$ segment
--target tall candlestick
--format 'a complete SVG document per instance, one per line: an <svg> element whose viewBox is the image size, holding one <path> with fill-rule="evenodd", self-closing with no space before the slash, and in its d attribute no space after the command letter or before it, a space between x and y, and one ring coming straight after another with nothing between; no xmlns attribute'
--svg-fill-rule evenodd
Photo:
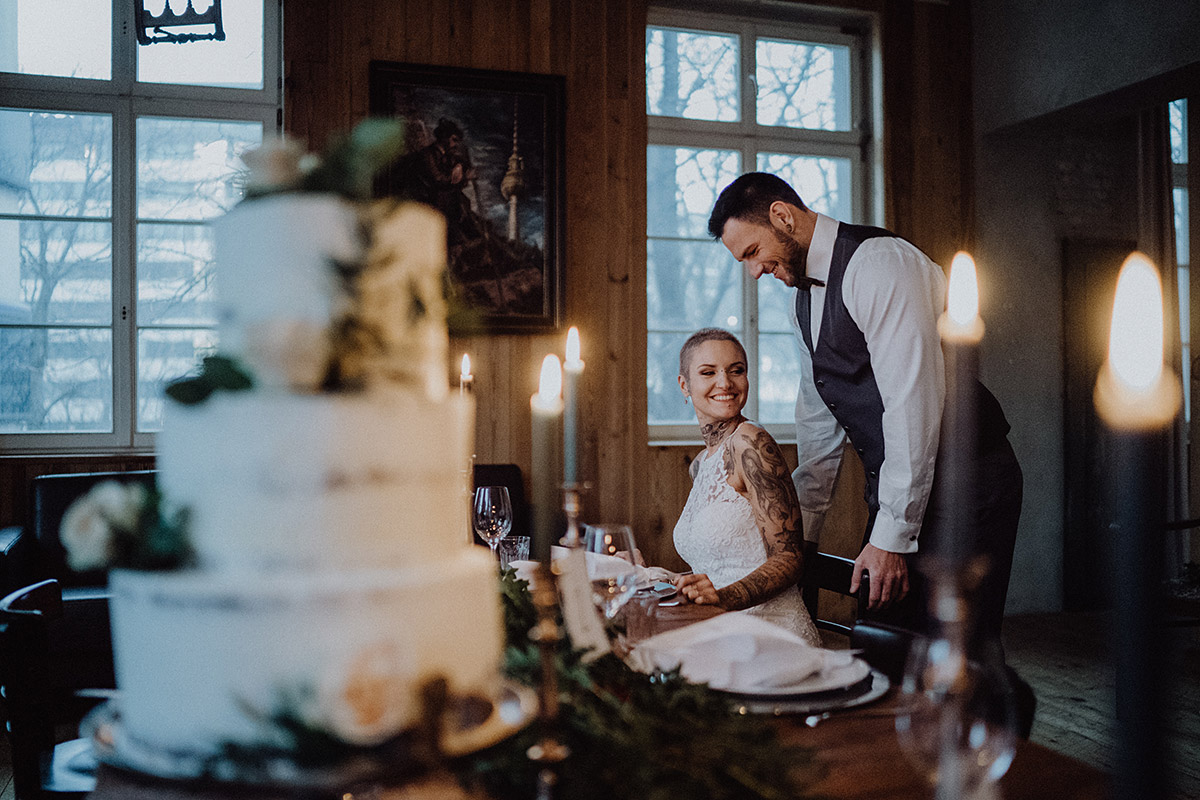
<svg viewBox="0 0 1200 800"><path fill-rule="evenodd" d="M964 252L958 252L952 261L949 283L947 310L937 322L945 361L946 390L941 432L941 452L938 470L938 491L942 494L941 505L949 515L948 524L935 544L934 557L949 571L961 570L975 554L975 474L978 432L976 416L977 409L978 353L984 327L978 312L978 285L974 260Z"/></svg>
<svg viewBox="0 0 1200 800"><path fill-rule="evenodd" d="M552 543L559 537L554 535L554 523L559 505L558 481L555 474L556 454L563 404L560 395L562 384L562 372L558 357L552 354L545 356L541 369L538 392L531 397L532 428L532 456L531 473L533 513L533 532L530 558L548 564L550 560Z"/></svg>
<svg viewBox="0 0 1200 800"><path fill-rule="evenodd" d="M459 382L460 396L470 395L473 386L473 376L471 373L471 368L469 355L465 353L462 358L460 376Z"/></svg>
<svg viewBox="0 0 1200 800"><path fill-rule="evenodd" d="M577 482L577 397L579 380L585 364L580 357L581 350L578 329L572 325L568 332L566 343L564 370L564 428L563 437L564 459L564 483L569 486Z"/></svg>
<svg viewBox="0 0 1200 800"><path fill-rule="evenodd" d="M1162 605L1162 524L1166 499L1164 474L1167 434L1181 405L1181 383L1163 363L1163 311L1161 285L1157 270L1143 254L1135 252L1125 260L1118 279L1107 359L1098 376L1094 398L1096 410L1106 428L1113 522L1110 526L1114 604L1112 638L1115 679L1114 752L1118 758L1114 774L1115 798L1165 798L1163 747L1163 702L1166 678L1163 668Z"/></svg>

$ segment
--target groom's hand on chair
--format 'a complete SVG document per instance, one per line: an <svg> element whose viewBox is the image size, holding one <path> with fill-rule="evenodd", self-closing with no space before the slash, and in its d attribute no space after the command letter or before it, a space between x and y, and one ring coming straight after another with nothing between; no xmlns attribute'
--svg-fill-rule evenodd
<svg viewBox="0 0 1200 800"><path fill-rule="evenodd" d="M907 563L902 555L883 550L868 543L855 561L851 580L850 591L855 593L860 585L862 573L866 571L869 575L870 594L867 607L872 610L886 608L906 596L909 590Z"/></svg>

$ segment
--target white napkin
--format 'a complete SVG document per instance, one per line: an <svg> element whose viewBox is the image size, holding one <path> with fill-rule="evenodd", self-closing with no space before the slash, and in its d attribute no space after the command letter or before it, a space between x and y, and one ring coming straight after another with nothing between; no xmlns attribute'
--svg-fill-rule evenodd
<svg viewBox="0 0 1200 800"><path fill-rule="evenodd" d="M638 576L638 587L649 586L658 581L673 582L669 571L659 567L634 566ZM612 562L615 571L619 574L628 568L628 562L623 559L598 553L587 552L585 555L590 567L601 564L601 570L595 574L604 576L603 565ZM534 577L537 561L515 560L509 562L509 566L516 570L517 577L528 582L533 586L535 581ZM552 547L551 558L555 561L566 556L567 549L556 545Z"/></svg>
<svg viewBox="0 0 1200 800"><path fill-rule="evenodd" d="M712 688L738 692L752 693L758 690L786 688L820 672L825 663L825 650L812 646L791 632L755 616L736 612L723 614L651 637L638 644L626 661L641 672L665 671L679 667L684 678L695 683L706 683Z"/></svg>

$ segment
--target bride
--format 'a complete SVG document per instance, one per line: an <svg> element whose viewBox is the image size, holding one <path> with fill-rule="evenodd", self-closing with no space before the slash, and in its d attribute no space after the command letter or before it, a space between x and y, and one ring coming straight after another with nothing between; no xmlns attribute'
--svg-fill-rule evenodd
<svg viewBox="0 0 1200 800"><path fill-rule="evenodd" d="M791 475L780 447L768 432L742 415L749 389L746 351L734 335L722 329L706 328L691 335L681 349L679 383L686 401L693 404L707 448L691 464L693 486L673 534L676 550L695 572L677 577L676 588L688 601L754 614L794 632L815 646L821 641L803 603L797 585L803 569L801 513Z"/></svg>

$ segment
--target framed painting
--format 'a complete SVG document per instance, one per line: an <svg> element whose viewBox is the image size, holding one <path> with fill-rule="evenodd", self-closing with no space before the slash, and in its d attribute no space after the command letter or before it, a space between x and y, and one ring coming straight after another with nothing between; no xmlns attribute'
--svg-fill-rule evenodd
<svg viewBox="0 0 1200 800"><path fill-rule="evenodd" d="M559 327L562 313L564 230L563 158L565 79L560 76L443 67L379 61L370 63L370 110L373 116L399 117L405 121L406 151L380 179L379 193L426 202L446 216L448 267L457 291L490 332L542 331Z"/></svg>

